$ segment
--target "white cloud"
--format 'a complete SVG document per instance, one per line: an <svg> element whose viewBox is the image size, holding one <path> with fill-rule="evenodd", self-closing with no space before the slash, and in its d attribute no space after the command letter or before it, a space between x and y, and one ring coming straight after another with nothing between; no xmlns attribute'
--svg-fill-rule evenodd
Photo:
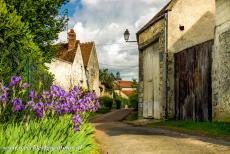
<svg viewBox="0 0 230 154"><path fill-rule="evenodd" d="M131 33L130 40L136 40L136 32L154 16L165 5L166 5L169 0L82 0L82 9L78 9L74 15L70 20L69 25L74 28L74 29L77 34L77 39L80 39L81 42L94 41L96 42L97 51L99 63L101 63L101 67L107 67L111 70L115 72L120 71L122 79L127 79L138 78L138 51L136 43L125 43L123 37L123 33L127 27ZM63 41L66 40L66 32L62 32L60 35L59 41ZM114 44L112 45L102 45L104 44ZM117 43L123 43L121 44L115 44Z"/></svg>

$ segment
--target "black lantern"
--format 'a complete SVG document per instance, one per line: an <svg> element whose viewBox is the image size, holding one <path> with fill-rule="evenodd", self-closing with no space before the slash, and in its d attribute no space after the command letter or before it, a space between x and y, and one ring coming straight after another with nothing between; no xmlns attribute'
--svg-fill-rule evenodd
<svg viewBox="0 0 230 154"><path fill-rule="evenodd" d="M124 38L126 42L128 42L130 34L128 29L126 29L126 31L124 33Z"/></svg>

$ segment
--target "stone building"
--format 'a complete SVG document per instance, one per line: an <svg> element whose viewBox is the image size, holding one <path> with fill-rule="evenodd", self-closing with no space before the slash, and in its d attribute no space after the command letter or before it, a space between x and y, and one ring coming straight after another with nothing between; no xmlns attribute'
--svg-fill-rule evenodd
<svg viewBox="0 0 230 154"><path fill-rule="evenodd" d="M64 43L58 44L59 51L58 51L56 56L52 61L51 63L47 64L46 64L49 69L50 72L54 74L54 78L55 78L54 84L58 85L62 87L66 90L68 90L74 86L72 85L77 85L83 87L83 88L96 91L99 96L99 66L97 58L95 45L93 42L87 43L80 43L80 41L76 39L76 34L72 28L68 33L68 43Z"/></svg>
<svg viewBox="0 0 230 154"><path fill-rule="evenodd" d="M73 85L77 85L82 87L84 88L88 88L87 84L87 80L82 57L82 52L80 46L80 41L76 40L76 35L73 29L72 28L68 34L68 43L62 44L64 43L58 44L59 50L56 56L52 61L51 63L47 64L46 64L49 69L50 72L54 74L54 84L60 86L66 90L69 90Z"/></svg>
<svg viewBox="0 0 230 154"><path fill-rule="evenodd" d="M214 43L213 60L212 79L212 83L213 97L212 95L213 103L213 120L220 121L230 121L230 1L228 0L216 0L216 10L215 31L215 39Z"/></svg>
<svg viewBox="0 0 230 154"><path fill-rule="evenodd" d="M202 99L210 96L211 85L203 81L209 81L211 74L211 60L210 55L213 43L214 35L214 26L215 0L172 0L159 12L142 28L137 33L137 37L139 49L139 117L160 119L177 117L179 119L202 120L206 120L210 118L210 106L211 100L205 104L202 104ZM204 85L203 87L198 85Z"/></svg>

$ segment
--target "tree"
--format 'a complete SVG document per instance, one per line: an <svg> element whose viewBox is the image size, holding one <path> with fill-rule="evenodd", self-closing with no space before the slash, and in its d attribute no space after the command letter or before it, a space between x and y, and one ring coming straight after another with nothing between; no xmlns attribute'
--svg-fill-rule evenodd
<svg viewBox="0 0 230 154"><path fill-rule="evenodd" d="M39 48L36 43L33 42L34 36L30 33L29 27L27 23L22 22L22 17L17 15L17 11L8 11L6 4L3 0L0 0L0 30L1 28L0 35L0 79L6 82L9 81L10 77L14 75L21 75L22 77L26 77L29 70L33 75L35 77L39 76L43 73L50 77L50 75L47 71L44 65L45 61ZM28 65L30 61L34 65ZM37 78L33 81L38 82Z"/></svg>
<svg viewBox="0 0 230 154"><path fill-rule="evenodd" d="M99 72L99 78L102 84L105 85L105 90L111 92L113 91L114 84L115 78L114 74L109 72L109 70L107 69L100 69Z"/></svg>
<svg viewBox="0 0 230 154"><path fill-rule="evenodd" d="M62 5L70 1L68 0L4 0L6 4L9 11L10 12L14 12L21 16L21 21L27 25L30 32L34 37L33 38L34 43L40 48L42 55L43 56L45 61L48 62L52 59L56 51L56 47L52 45L57 38L59 33L64 30L66 20L64 17L58 16L58 11Z"/></svg>

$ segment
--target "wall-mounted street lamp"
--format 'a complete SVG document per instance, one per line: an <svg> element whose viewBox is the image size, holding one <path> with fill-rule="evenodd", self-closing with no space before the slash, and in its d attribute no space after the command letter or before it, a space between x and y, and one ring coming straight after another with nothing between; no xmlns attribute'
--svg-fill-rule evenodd
<svg viewBox="0 0 230 154"><path fill-rule="evenodd" d="M124 33L124 38L126 42L138 42L136 41L129 41L130 33L128 29L126 29Z"/></svg>

